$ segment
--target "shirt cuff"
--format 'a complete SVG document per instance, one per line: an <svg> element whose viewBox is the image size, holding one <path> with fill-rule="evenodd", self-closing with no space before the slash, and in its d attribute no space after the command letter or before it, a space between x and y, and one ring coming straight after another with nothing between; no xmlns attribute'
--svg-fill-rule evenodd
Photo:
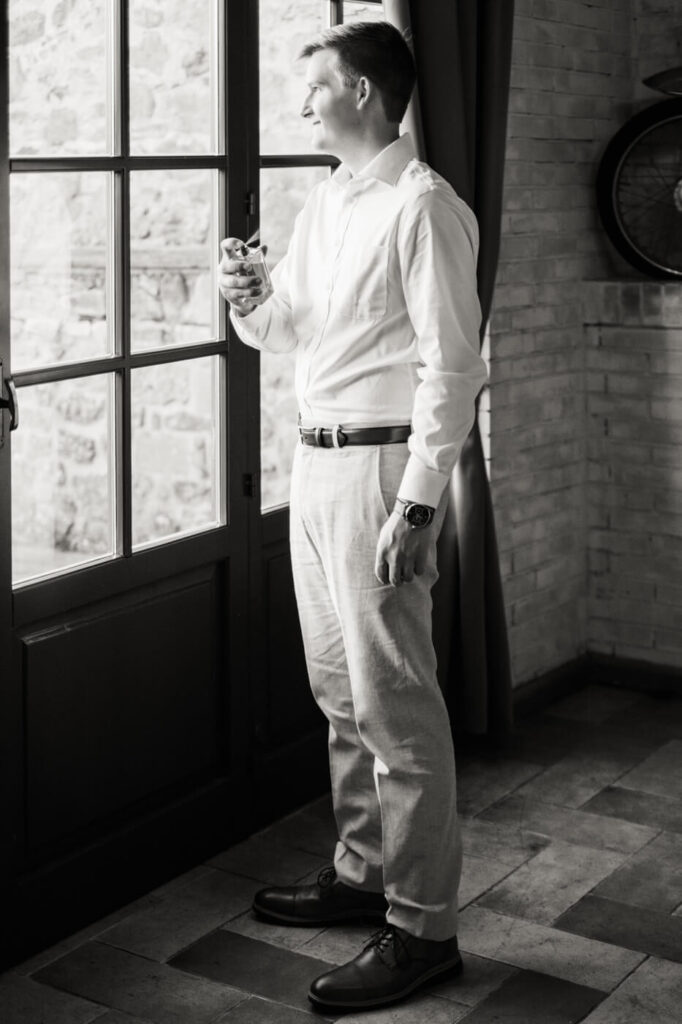
<svg viewBox="0 0 682 1024"><path fill-rule="evenodd" d="M413 454L409 458L398 491L398 498L437 508L450 476L428 468Z"/></svg>
<svg viewBox="0 0 682 1024"><path fill-rule="evenodd" d="M269 312L265 309L266 303L259 304L249 313L245 316L238 316L230 306L230 320L237 331L241 336L242 330L249 336L258 337L258 330L268 322L269 318Z"/></svg>

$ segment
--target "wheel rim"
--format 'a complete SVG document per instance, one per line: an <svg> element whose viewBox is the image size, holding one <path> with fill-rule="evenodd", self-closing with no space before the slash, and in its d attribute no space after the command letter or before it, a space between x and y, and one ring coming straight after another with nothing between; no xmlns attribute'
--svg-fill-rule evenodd
<svg viewBox="0 0 682 1024"><path fill-rule="evenodd" d="M624 153L613 183L613 205L619 228L636 251L646 260L668 273L682 275L682 118L675 117L653 126L636 139Z"/></svg>

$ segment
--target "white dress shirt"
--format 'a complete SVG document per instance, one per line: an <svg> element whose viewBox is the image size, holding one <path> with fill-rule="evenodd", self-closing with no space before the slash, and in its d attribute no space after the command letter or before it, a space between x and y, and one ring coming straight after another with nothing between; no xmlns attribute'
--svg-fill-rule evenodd
<svg viewBox="0 0 682 1024"><path fill-rule="evenodd" d="M416 158L409 135L404 135L384 149L355 177L342 163L331 178L315 186L298 216L286 255L272 272L274 295L243 318L231 313L232 322L240 338L251 347L276 352L297 351L295 384L302 424L313 426L368 426L412 423L407 466L398 493L402 498L436 507L474 420L474 400L488 373L479 352L480 309L476 284L478 232L475 216L444 179Z"/></svg>

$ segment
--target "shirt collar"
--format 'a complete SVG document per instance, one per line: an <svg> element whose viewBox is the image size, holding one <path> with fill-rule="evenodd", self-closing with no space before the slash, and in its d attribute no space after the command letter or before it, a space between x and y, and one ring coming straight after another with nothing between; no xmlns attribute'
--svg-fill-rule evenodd
<svg viewBox="0 0 682 1024"><path fill-rule="evenodd" d="M405 133L378 153L358 174L353 175L345 164L341 163L331 178L338 186L345 186L352 182L375 179L382 181L391 186L395 186L406 165L416 155L410 133Z"/></svg>

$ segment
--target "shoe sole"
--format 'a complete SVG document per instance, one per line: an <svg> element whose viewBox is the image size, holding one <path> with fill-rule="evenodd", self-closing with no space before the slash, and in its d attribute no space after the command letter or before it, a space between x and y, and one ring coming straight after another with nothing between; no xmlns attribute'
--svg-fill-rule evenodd
<svg viewBox="0 0 682 1024"><path fill-rule="evenodd" d="M262 909L253 903L252 909L255 915L260 919L268 922L298 926L306 926L327 925L350 920L368 920L385 922L385 916L388 906L383 910L348 910L323 918L302 918Z"/></svg>
<svg viewBox="0 0 682 1024"><path fill-rule="evenodd" d="M424 985L441 975L458 976L463 972L463 962L461 956L457 960L436 966L417 979L398 993L394 993L389 997L382 997L370 1000L347 1002L341 1002L322 1000L309 991L308 998L316 1009L325 1010L330 1009L351 1011L355 1010L375 1008L395 1003L410 995Z"/></svg>

